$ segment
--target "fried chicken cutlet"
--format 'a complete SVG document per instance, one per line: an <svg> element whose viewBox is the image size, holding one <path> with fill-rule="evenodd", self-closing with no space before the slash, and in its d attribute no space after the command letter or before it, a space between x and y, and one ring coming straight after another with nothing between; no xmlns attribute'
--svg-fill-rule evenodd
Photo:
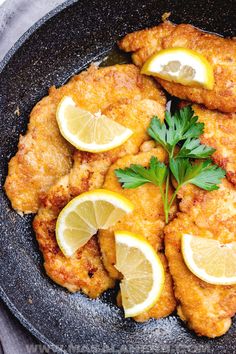
<svg viewBox="0 0 236 354"><path fill-rule="evenodd" d="M41 100L34 108L31 113L26 135L20 137L18 151L9 163L9 167L8 176L5 183L5 189L8 197L12 203L12 207L18 211L26 213L34 213L38 210L40 199L58 179L66 174L70 171L72 164L72 156L73 148L60 134L56 119L56 112L58 104L64 95L72 96L74 101L82 108L86 109L94 113L99 110L103 111L120 100L131 100L152 99L164 104L165 100L162 93L152 80L140 74L138 69L133 65L113 65L115 66L98 69L96 66L92 66L87 70L75 76L65 85L57 89L53 86L49 91L49 95Z"/></svg>
<svg viewBox="0 0 236 354"><path fill-rule="evenodd" d="M147 128L153 115L157 114L164 119L165 99L161 92L153 85L153 90L148 90L147 94L152 95L152 99L143 97L138 93L133 99L129 98L124 98L108 106L102 110L102 113L131 129L134 133L123 145L107 152L94 154L80 151L76 151L74 155L74 164L69 174L63 177L53 186L42 200L38 213L34 220L33 225L39 245L44 257L44 264L47 274L57 283L65 287L72 292L81 290L92 298L96 297L104 291L114 285L114 280L111 279L103 266L101 259L96 237L93 237L85 246L80 249L70 258L66 258L60 250L57 244L55 236L55 226L58 215L64 206L74 197L86 191L102 187L106 173L111 164L115 162L118 158L128 154L137 154L142 143L146 143L148 137L146 133Z"/></svg>
<svg viewBox="0 0 236 354"><path fill-rule="evenodd" d="M123 189L114 173L115 169L124 168L128 167L132 164L140 164L145 167L149 165L151 156L156 156L159 160L163 162L167 160L167 154L160 146L147 152L143 152L136 155L127 155L119 160L111 166L106 176L103 188L119 193L129 199L135 206L134 211L130 214L125 216L112 227L106 230L99 230L98 236L104 265L112 279L121 279L121 276L114 266L116 262L114 232L118 230L125 230L140 234L147 238L147 239L157 252L159 254L165 270L165 282L162 294L156 305L148 311L135 317L135 320L142 322L152 318L159 318L167 316L175 310L175 299L173 293L171 276L170 276L166 259L163 253L163 233L165 222L164 209L160 191L158 187L150 183L146 184L135 189ZM176 210L174 205L170 214L170 220L174 215Z"/></svg>
<svg viewBox="0 0 236 354"><path fill-rule="evenodd" d="M216 149L215 153L212 156L213 161L224 169L226 170L226 175L228 180L236 187L236 119L236 113L223 113L216 111L212 111L207 109L203 106L197 105L191 105L194 111L196 116L198 116L200 122L204 123L204 133L200 137L201 143L212 147Z"/></svg>
<svg viewBox="0 0 236 354"><path fill-rule="evenodd" d="M181 319L187 322L188 326L199 335L213 338L224 334L229 328L231 324L231 317L236 313L236 285L212 285L203 281L194 275L186 266L181 251L181 236L185 233L217 240L223 243L236 242L236 188L224 178L219 190L208 192L191 185L189 185L181 189L178 196L181 198L180 207L180 212L177 217L165 229L165 250L174 284L174 290L178 305L177 311Z"/></svg>
<svg viewBox="0 0 236 354"><path fill-rule="evenodd" d="M215 84L213 90L209 90L201 88L195 88L171 82L157 78L157 80L164 88L168 92L174 96L194 102L202 104L211 109L217 109L223 112L236 112L236 41L231 39L226 39L219 36L204 32L188 24L175 25L167 21L153 28L143 30L126 35L119 43L119 47L126 52L133 52L133 61L137 66L141 67L148 58L155 53L163 49L178 47L191 49L205 56L213 67Z"/></svg>

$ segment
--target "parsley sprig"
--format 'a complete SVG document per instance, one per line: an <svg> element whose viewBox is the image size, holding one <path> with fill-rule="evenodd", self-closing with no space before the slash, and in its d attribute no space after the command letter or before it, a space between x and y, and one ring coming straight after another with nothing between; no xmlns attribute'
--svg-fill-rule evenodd
<svg viewBox="0 0 236 354"><path fill-rule="evenodd" d="M164 123L156 116L152 118L150 125L147 131L149 135L167 151L169 158L169 167L155 157L152 157L148 168L133 163L129 168L115 170L116 175L123 188L136 188L146 183L152 183L160 188L164 207L166 224L168 221L168 217L170 209L175 199L180 188L189 183L193 184L205 190L210 191L218 189L218 185L225 176L225 171L213 163L210 159L211 155L215 152L215 149L202 144L198 138L203 132L204 128L204 124L198 122L198 117L194 115L192 108L188 106L176 112L173 116L166 110ZM171 175L173 175L177 183L175 191L169 201L169 188ZM201 159L200 161L195 159Z"/></svg>

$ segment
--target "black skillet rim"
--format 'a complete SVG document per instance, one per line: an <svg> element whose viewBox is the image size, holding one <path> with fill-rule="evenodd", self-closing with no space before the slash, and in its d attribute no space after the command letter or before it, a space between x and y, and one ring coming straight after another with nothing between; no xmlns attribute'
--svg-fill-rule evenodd
<svg viewBox="0 0 236 354"><path fill-rule="evenodd" d="M31 26L17 41L6 54L0 63L0 75L5 68L12 57L16 52L33 33L39 28L48 20L52 17L71 5L78 0L66 0L66 1L52 10ZM66 352L49 340L40 332L27 320L25 318L9 299L7 295L3 290L0 285L0 297L12 313L27 330L43 343L46 344L49 348L57 353L66 353Z"/></svg>

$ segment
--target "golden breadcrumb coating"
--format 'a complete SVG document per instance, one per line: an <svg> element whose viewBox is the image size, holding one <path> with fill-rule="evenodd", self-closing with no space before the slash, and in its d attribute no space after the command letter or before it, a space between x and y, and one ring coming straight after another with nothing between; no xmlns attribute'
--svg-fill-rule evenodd
<svg viewBox="0 0 236 354"><path fill-rule="evenodd" d="M165 250L174 284L174 290L178 305L178 313L181 319L186 322L191 329L195 331L197 335L210 337L212 338L223 335L229 328L231 324L231 317L236 313L236 285L211 285L201 280L192 273L185 264L181 251L181 240L182 234L186 233L202 237L214 239L224 243L236 241L236 189L224 178L219 190L208 192L191 185L186 186L180 190L179 197L181 198L180 207L181 212L178 215L165 229Z"/></svg>
<svg viewBox="0 0 236 354"><path fill-rule="evenodd" d="M95 66L91 66L87 71L75 76L65 85L57 89L53 86L49 91L49 95L41 100L34 108L31 113L28 128L26 135L20 137L18 151L9 163L9 170L5 185L5 189L14 209L26 213L37 212L40 201L40 197L44 195L53 184L61 177L68 173L72 165L72 153L74 149L60 134L56 120L56 112L58 104L63 97L67 95L72 96L74 100L79 106L92 112L109 110L111 105L125 99L130 100L134 99L138 100L147 99L158 101L161 105L165 105L165 99L162 92L152 80L140 74L138 69L133 65L115 65L115 66L99 69Z"/></svg>
<svg viewBox="0 0 236 354"><path fill-rule="evenodd" d="M111 164L115 162L118 158L128 154L134 154L138 153L140 147L144 142L144 146L148 145L146 130L153 115L157 114L164 118L165 103L165 99L162 93L152 81L144 79L137 74L137 69L132 65L127 67L136 72L136 78L139 77L140 84L143 89L142 93L137 91L135 97L125 97L125 93L116 102L112 102L112 91L111 94L111 103L101 110L101 112L117 122L124 125L133 131L133 135L121 146L109 151L102 153L90 153L79 151L74 152L74 163L69 173L63 177L49 189L48 193L41 197L41 205L33 224L36 235L39 245L44 257L44 264L47 274L57 283L71 291L76 291L81 290L91 297L96 297L108 288L113 287L114 283L104 268L102 263L99 248L95 236L82 248L77 251L73 257L67 258L64 256L57 245L55 234L55 224L59 213L66 204L74 197L86 191L102 187L106 173ZM143 85L147 90L145 96ZM149 94L151 98L147 98Z"/></svg>
<svg viewBox="0 0 236 354"><path fill-rule="evenodd" d="M40 209L39 213L35 218L33 224L39 245L44 257L44 265L47 275L58 284L68 289L69 291L74 292L81 290L91 298L96 298L104 291L114 286L114 282L109 276L103 266L97 241L96 236L89 240L89 242L75 253L72 257L68 258L65 257L60 250L55 237L55 229L57 216L61 210L67 203L63 196L60 202L58 198L53 207L53 211L48 205L44 209Z"/></svg>
<svg viewBox="0 0 236 354"><path fill-rule="evenodd" d="M192 107L195 113L199 118L200 122L204 123L204 133L200 137L201 142L206 145L208 145L215 148L216 150L212 157L213 161L227 171L226 174L227 178L232 184L236 186L236 113L222 113L218 111L212 111L207 109L203 106L197 105L193 105Z"/></svg>
<svg viewBox="0 0 236 354"><path fill-rule="evenodd" d="M175 299L173 293L171 277L169 273L167 263L165 257L161 252L163 251L163 232L165 224L164 208L159 187L149 183L134 189L123 189L114 173L115 169L128 167L132 164L140 164L144 166L148 166L152 156L156 156L161 161L167 161L167 153L160 147L146 152L140 153L134 156L128 155L118 160L110 168L106 176L103 188L114 191L126 197L133 203L135 207L132 213L125 216L112 227L106 230L99 230L99 241L104 265L110 276L114 279L120 279L121 276L114 266L116 262L115 249L114 231L119 230L127 230L144 236L151 244L161 257L162 262L165 270L165 285L161 296L156 305L147 312L135 317L135 320L142 322L151 318L157 318L164 317L172 313L175 308ZM176 210L176 206L174 205L169 216L172 218Z"/></svg>
<svg viewBox="0 0 236 354"><path fill-rule="evenodd" d="M167 21L153 28L143 30L126 35L119 43L120 48L127 52L133 52L133 62L140 67L141 67L148 58L155 53L163 49L178 47L191 49L205 56L213 67L215 84L213 90L209 90L201 88L195 88L171 82L157 78L158 82L162 85L167 92L174 96L194 102L202 104L211 109L217 109L224 112L236 112L236 41L231 39L226 39L222 37L204 32L188 24L175 25Z"/></svg>

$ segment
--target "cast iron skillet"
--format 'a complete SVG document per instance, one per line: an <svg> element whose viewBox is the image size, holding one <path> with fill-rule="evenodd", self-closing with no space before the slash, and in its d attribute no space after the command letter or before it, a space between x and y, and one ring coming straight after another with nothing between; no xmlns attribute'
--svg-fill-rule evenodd
<svg viewBox="0 0 236 354"><path fill-rule="evenodd" d="M235 15L234 0L223 1L201 0L195 1L147 0L121 0L117 1L81 0L66 2L41 20L26 33L10 51L0 66L0 147L1 157L0 162L1 184L3 185L7 172L7 162L16 151L19 134L25 132L29 113L36 102L44 96L51 85L61 85L71 76L78 72L92 61L104 57L118 39L129 32L158 24L164 11L172 11L171 20L177 23L190 23L208 31L214 31L226 36L235 35L234 27L236 20ZM71 294L51 281L44 273L41 256L31 228L31 216L21 217L13 211L2 189L0 199L0 291L2 298L19 320L37 337L55 351L63 353L78 352L99 353L103 351L109 353L118 350L129 353L154 352L179 353L196 352L200 353L235 352L236 321L227 334L220 338L212 340L199 338L185 327L175 314L159 321L152 320L144 324L138 324L131 320L124 320L122 313L114 304L114 294L111 292L94 301L81 294ZM20 111L19 117L14 113L18 106Z"/></svg>

